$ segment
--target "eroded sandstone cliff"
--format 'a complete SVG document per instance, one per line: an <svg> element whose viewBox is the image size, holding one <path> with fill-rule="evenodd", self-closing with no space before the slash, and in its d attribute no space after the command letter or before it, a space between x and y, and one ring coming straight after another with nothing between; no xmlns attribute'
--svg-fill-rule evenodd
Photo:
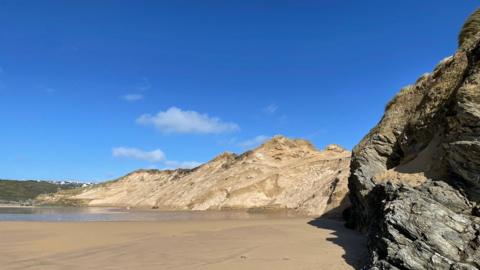
<svg viewBox="0 0 480 270"><path fill-rule="evenodd" d="M142 170L134 172L118 180L80 190L75 194L60 193L41 198L44 203L60 202L64 203L85 204L91 206L114 206L153 207L163 209L196 210L243 209L256 208L281 209L293 209L307 215L321 215L328 212L341 212L348 202L346 195L348 191L347 183L351 153L336 145L330 145L323 151L319 151L306 140L293 140L278 136L255 149L240 155L225 153L218 156L209 162L190 170Z"/></svg>

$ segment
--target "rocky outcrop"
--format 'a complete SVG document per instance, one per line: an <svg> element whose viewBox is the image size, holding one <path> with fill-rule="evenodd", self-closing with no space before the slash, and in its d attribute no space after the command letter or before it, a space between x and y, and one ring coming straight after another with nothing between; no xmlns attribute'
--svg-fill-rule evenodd
<svg viewBox="0 0 480 270"><path fill-rule="evenodd" d="M479 32L480 26L480 9L477 9L467 20L462 28L462 29L459 35L458 40L459 47L463 46L463 43L475 37L475 35Z"/></svg>
<svg viewBox="0 0 480 270"><path fill-rule="evenodd" d="M412 188L407 185L396 186L390 183L377 185L372 192L378 200L378 210L372 221L369 234L369 246L371 253L372 269L477 269L480 265L480 218L475 217L464 211L472 207L471 203L459 192L444 182L440 181L434 182L428 181L419 189Z"/></svg>
<svg viewBox="0 0 480 270"><path fill-rule="evenodd" d="M404 88L386 107L384 116L380 122L353 150L349 185L352 207L345 212L348 226L368 233L372 269L480 269L478 206L480 195L480 36L478 32L462 40L462 45L454 55L441 61L433 72L420 77L415 84Z"/></svg>
<svg viewBox="0 0 480 270"><path fill-rule="evenodd" d="M303 214L314 215L341 212L347 205L346 195L348 191L347 183L351 153L336 145L330 145L323 151L319 151L306 140L292 140L281 136L277 136L256 149L240 155L225 153L218 156L209 162L190 170L142 170L134 172L118 180L84 189L76 194L61 193L43 197L41 202L51 204L57 202L68 203L69 201L80 202L90 206L116 206L149 207L172 210L266 209L270 210L283 209L293 209Z"/></svg>

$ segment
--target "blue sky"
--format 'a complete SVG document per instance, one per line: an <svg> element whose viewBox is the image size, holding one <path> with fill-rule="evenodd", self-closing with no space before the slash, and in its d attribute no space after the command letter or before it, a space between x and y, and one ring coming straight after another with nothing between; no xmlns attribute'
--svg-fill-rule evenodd
<svg viewBox="0 0 480 270"><path fill-rule="evenodd" d="M455 51L457 34L464 20L476 7L475 1L303 1L299 0L177 1L45 1L0 0L0 178L12 178L101 180L112 179L139 168L158 168L190 166L207 161L223 151L241 152L266 138L276 134L310 139L319 149L334 142L350 149L379 121L386 103L402 87L415 81L421 74L431 71L438 62Z"/></svg>

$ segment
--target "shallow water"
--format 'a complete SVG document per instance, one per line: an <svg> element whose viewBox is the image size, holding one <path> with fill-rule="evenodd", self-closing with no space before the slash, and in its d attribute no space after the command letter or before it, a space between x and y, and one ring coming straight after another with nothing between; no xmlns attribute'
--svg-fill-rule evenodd
<svg viewBox="0 0 480 270"><path fill-rule="evenodd" d="M278 212L271 212L253 213L245 211L171 211L149 210L135 209L88 207L82 208L34 207L0 207L0 221L56 221L60 222L87 221L160 221L205 220L224 220L247 219L291 218L298 217L295 213L286 211Z"/></svg>

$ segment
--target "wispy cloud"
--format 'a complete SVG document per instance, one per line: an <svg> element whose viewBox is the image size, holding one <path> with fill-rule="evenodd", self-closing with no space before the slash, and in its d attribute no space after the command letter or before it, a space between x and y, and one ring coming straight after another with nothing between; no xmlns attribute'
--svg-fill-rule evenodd
<svg viewBox="0 0 480 270"><path fill-rule="evenodd" d="M144 96L141 94L128 94L121 96L121 100L122 99L129 102L133 102L138 101L144 99Z"/></svg>
<svg viewBox="0 0 480 270"><path fill-rule="evenodd" d="M117 148L113 148L112 153L113 156L119 158L127 158L139 160L146 161L154 163L159 162L164 162L166 159L165 155L162 151L158 149L151 151L147 151L141 150L137 148L123 147L115 147Z"/></svg>
<svg viewBox="0 0 480 270"><path fill-rule="evenodd" d="M142 100L145 98L145 95L141 93L148 91L151 87L150 80L149 82L148 78L144 77L141 82L138 83L133 86L129 91L130 93L121 96L120 98L125 101L130 102L134 102Z"/></svg>
<svg viewBox="0 0 480 270"><path fill-rule="evenodd" d="M275 114L279 107L275 104L271 104L267 106L262 109L262 110L265 114L269 114L270 115Z"/></svg>
<svg viewBox="0 0 480 270"><path fill-rule="evenodd" d="M262 144L272 138L271 136L261 135L255 137L254 138L243 141L237 143L237 145L245 149L250 149L258 146Z"/></svg>
<svg viewBox="0 0 480 270"><path fill-rule="evenodd" d="M182 161L184 162L174 161L169 160L164 163L168 168L183 168L188 169L197 167L201 165L202 164L201 162L193 161Z"/></svg>
<svg viewBox="0 0 480 270"><path fill-rule="evenodd" d="M126 147L116 147L112 149L112 155L117 158L125 158L138 160L142 161L146 161L152 163L159 163L168 168L193 168L198 166L202 164L202 163L195 161L183 161L167 160L166 156L162 150L158 149L151 151L147 151L136 148Z"/></svg>
<svg viewBox="0 0 480 270"><path fill-rule="evenodd" d="M223 121L217 117L211 117L207 114L202 114L195 111L185 111L176 107L172 107L165 111L160 112L155 115L145 114L141 116L137 119L137 123L144 125L152 125L158 130L164 133L181 133L185 134L189 133L206 134L214 134L238 131L240 127L235 123Z"/></svg>

